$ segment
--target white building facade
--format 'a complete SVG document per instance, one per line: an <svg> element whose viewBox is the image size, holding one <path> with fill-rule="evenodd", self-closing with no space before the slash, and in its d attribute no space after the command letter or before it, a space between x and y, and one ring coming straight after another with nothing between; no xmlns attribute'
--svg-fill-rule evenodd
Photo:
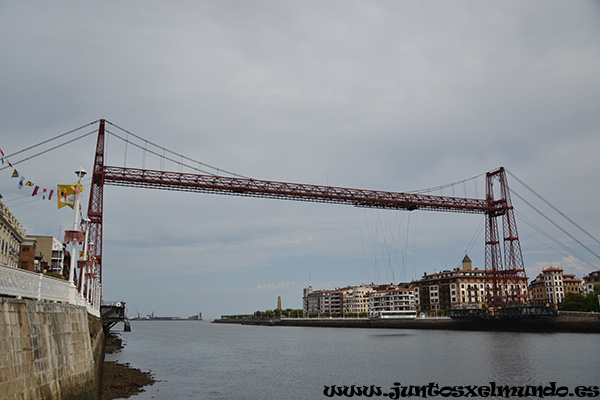
<svg viewBox="0 0 600 400"><path fill-rule="evenodd" d="M361 286L359 287L355 287L349 290L347 294L345 294L343 304L343 312L346 314L355 314L368 313L369 309L369 296L376 291L372 287L366 286Z"/></svg>
<svg viewBox="0 0 600 400"><path fill-rule="evenodd" d="M398 287L380 291L378 291L369 295L369 317L373 317L382 311L415 311L415 294L413 288L405 288Z"/></svg>
<svg viewBox="0 0 600 400"><path fill-rule="evenodd" d="M0 202L0 264L17 268L19 266L20 250L21 243L25 240L25 230L21 224L2 202Z"/></svg>

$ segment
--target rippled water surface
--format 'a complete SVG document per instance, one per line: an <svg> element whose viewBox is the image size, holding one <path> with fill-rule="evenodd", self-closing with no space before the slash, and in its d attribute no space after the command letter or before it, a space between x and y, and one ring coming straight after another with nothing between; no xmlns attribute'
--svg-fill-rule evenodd
<svg viewBox="0 0 600 400"><path fill-rule="evenodd" d="M276 400L325 399L324 387L334 385L376 385L388 390L396 381L404 385L426 385L433 381L441 385L486 385L491 381L504 385L544 385L552 381L572 389L579 385L600 386L600 334L539 334L525 333L329 328L245 326L192 321L132 321L132 332L121 332L126 347L119 353L107 356L107 360L116 360L153 373L158 382L131 399L258 399Z"/></svg>

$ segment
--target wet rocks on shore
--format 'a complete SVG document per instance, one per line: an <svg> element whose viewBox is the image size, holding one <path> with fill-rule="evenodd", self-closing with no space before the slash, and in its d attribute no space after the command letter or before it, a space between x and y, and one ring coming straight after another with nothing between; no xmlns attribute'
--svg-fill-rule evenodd
<svg viewBox="0 0 600 400"><path fill-rule="evenodd" d="M135 395L144 391L144 387L154 384L156 381L150 372L144 372L139 369L131 367L128 363L122 364L112 361L105 361L103 367L102 392L102 400L109 400L125 398ZM106 335L105 348L105 353L110 354L120 351L124 347L121 339L117 333L110 332Z"/></svg>

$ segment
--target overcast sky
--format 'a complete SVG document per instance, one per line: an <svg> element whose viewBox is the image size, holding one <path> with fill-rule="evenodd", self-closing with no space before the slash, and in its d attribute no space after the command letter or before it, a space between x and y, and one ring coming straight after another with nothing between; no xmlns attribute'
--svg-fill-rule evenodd
<svg viewBox="0 0 600 400"><path fill-rule="evenodd" d="M596 1L212 1L0 2L0 147L7 155L103 117L152 142L199 161L252 178L402 192L429 188L481 176L433 194L484 198L484 173L502 165L595 237L600 238L600 160L600 3ZM483 216L447 213L362 210L347 206L114 187L104 188L104 299L127 301L130 313L188 316L201 311L208 318L275 308L278 295L286 308L300 308L302 291L311 278L314 289L330 289L352 284L409 281L429 272L457 267L467 251L476 267L484 268L484 236L480 229ZM527 273L531 279L550 264L580 277L599 268L600 245L557 215L509 175L510 188L546 214L593 252L587 251L512 194ZM0 171L0 194L29 234L61 237L73 222L70 209L57 210L55 203L31 197L31 188L19 189L9 169ZM77 167L91 171L96 138L95 134L15 166L21 174L41 187L74 182ZM108 137L107 165L180 170ZM57 141L11 158L12 163L54 145ZM533 224L565 246L561 248L536 229ZM97 124L80 132L95 131Z"/></svg>

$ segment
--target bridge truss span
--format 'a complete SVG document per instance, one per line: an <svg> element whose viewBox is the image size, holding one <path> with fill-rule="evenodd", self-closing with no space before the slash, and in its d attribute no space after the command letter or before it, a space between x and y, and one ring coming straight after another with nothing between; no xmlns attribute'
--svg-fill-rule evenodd
<svg viewBox="0 0 600 400"><path fill-rule="evenodd" d="M440 211L470 213L486 213L493 212L499 215L503 213L503 207L499 204L490 205L486 200L467 198L449 197L336 187L230 177L150 170L110 166L104 166L104 183L111 185L218 194L325 203L352 205L358 207L389 209Z"/></svg>

